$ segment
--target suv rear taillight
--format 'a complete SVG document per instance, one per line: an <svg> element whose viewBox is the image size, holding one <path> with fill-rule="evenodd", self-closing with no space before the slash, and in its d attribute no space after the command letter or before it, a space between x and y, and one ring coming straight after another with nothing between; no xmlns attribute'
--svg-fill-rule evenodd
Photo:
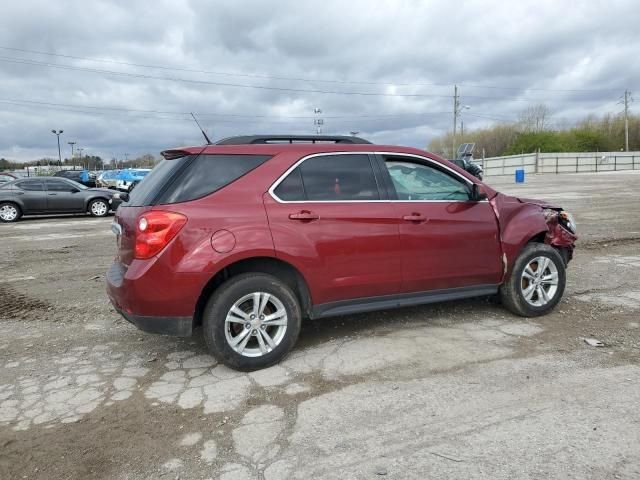
<svg viewBox="0 0 640 480"><path fill-rule="evenodd" d="M141 215L138 219L136 227L135 250L135 259L147 259L152 257L161 251L176 235L181 229L187 221L187 217L179 213L163 211L150 211Z"/></svg>

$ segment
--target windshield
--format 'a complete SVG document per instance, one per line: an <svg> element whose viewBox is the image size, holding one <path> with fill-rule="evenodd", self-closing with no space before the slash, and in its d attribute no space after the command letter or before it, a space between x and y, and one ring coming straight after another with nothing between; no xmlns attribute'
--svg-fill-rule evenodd
<svg viewBox="0 0 640 480"><path fill-rule="evenodd" d="M85 190L90 188L80 183L73 180L67 178L66 181L71 184L75 187L81 190Z"/></svg>

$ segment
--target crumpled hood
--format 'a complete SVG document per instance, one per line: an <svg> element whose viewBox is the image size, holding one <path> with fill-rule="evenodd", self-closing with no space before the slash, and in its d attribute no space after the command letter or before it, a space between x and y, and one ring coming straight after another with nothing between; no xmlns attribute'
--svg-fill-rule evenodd
<svg viewBox="0 0 640 480"><path fill-rule="evenodd" d="M512 196L501 193L498 193L498 196L501 196L504 202L519 202L519 203L536 205L544 209L559 210L557 211L564 210L560 206L550 203L544 200L519 197Z"/></svg>

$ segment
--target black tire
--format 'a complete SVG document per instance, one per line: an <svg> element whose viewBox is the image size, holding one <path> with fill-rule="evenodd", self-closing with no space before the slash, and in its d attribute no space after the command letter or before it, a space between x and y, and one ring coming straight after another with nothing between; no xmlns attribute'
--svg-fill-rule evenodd
<svg viewBox="0 0 640 480"><path fill-rule="evenodd" d="M97 217L104 217L108 215L110 208L108 201L104 199L100 198L99 199L95 199L90 202L88 206L88 211L92 216ZM104 205L104 208L98 210L98 205ZM98 213L95 212L98 211Z"/></svg>
<svg viewBox="0 0 640 480"><path fill-rule="evenodd" d="M500 288L500 295L502 303L512 313L525 317L534 317L544 315L553 309L561 299L566 285L566 274L565 263L561 255L555 248L543 243L529 243L521 252L515 262L509 278ZM532 285L528 279L523 279L523 273L526 267L537 257L543 257L551 260L557 271L557 288L547 302L542 305L535 305L526 299L523 291ZM530 301L540 301L541 298L536 291Z"/></svg>
<svg viewBox="0 0 640 480"><path fill-rule="evenodd" d="M205 340L209 350L218 361L234 369L245 371L252 371L267 367L277 363L285 357L296 343L301 328L301 310L297 297L287 285L272 275L260 273L247 273L233 277L220 286L210 298L205 308L203 316L203 331ZM287 322L284 334L276 347L260 356L251 357L238 353L229 343L227 339L227 315L234 304L253 292L263 292L274 296L283 306L287 315ZM247 345L257 343L261 332L251 327L247 333L250 338ZM230 333L239 335L245 326L238 324L230 324L229 328L238 330Z"/></svg>
<svg viewBox="0 0 640 480"><path fill-rule="evenodd" d="M15 212L15 216L11 217L12 216L4 215L0 216L0 222L7 223L15 222L19 220L22 216L22 212L19 206L12 202L2 202L0 205L0 211L5 208L6 210L13 209Z"/></svg>

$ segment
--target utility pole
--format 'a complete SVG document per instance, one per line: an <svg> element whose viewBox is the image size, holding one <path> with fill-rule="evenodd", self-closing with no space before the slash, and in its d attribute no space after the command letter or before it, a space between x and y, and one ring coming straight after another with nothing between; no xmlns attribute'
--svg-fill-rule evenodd
<svg viewBox="0 0 640 480"><path fill-rule="evenodd" d="M457 125L459 110L459 100L458 89L457 85L454 85L454 92L453 101L454 99L453 108L453 124L452 147L452 152L451 159L453 159L455 155L456 135Z"/></svg>
<svg viewBox="0 0 640 480"><path fill-rule="evenodd" d="M624 111L625 133L625 151L629 152L629 126L628 121L629 105L633 100L631 96L631 92L629 90L625 90L624 97Z"/></svg>
<svg viewBox="0 0 640 480"><path fill-rule="evenodd" d="M320 135L322 132L322 125L323 127L324 122L323 118L320 118L319 115L322 114L322 110L319 108L314 108L314 113L316 116L314 119L314 124L316 127L316 134Z"/></svg>
<svg viewBox="0 0 640 480"><path fill-rule="evenodd" d="M81 167L84 168L82 164L82 155L84 148L78 148L79 154L79 158ZM74 164L74 171L75 169L75 162Z"/></svg>

